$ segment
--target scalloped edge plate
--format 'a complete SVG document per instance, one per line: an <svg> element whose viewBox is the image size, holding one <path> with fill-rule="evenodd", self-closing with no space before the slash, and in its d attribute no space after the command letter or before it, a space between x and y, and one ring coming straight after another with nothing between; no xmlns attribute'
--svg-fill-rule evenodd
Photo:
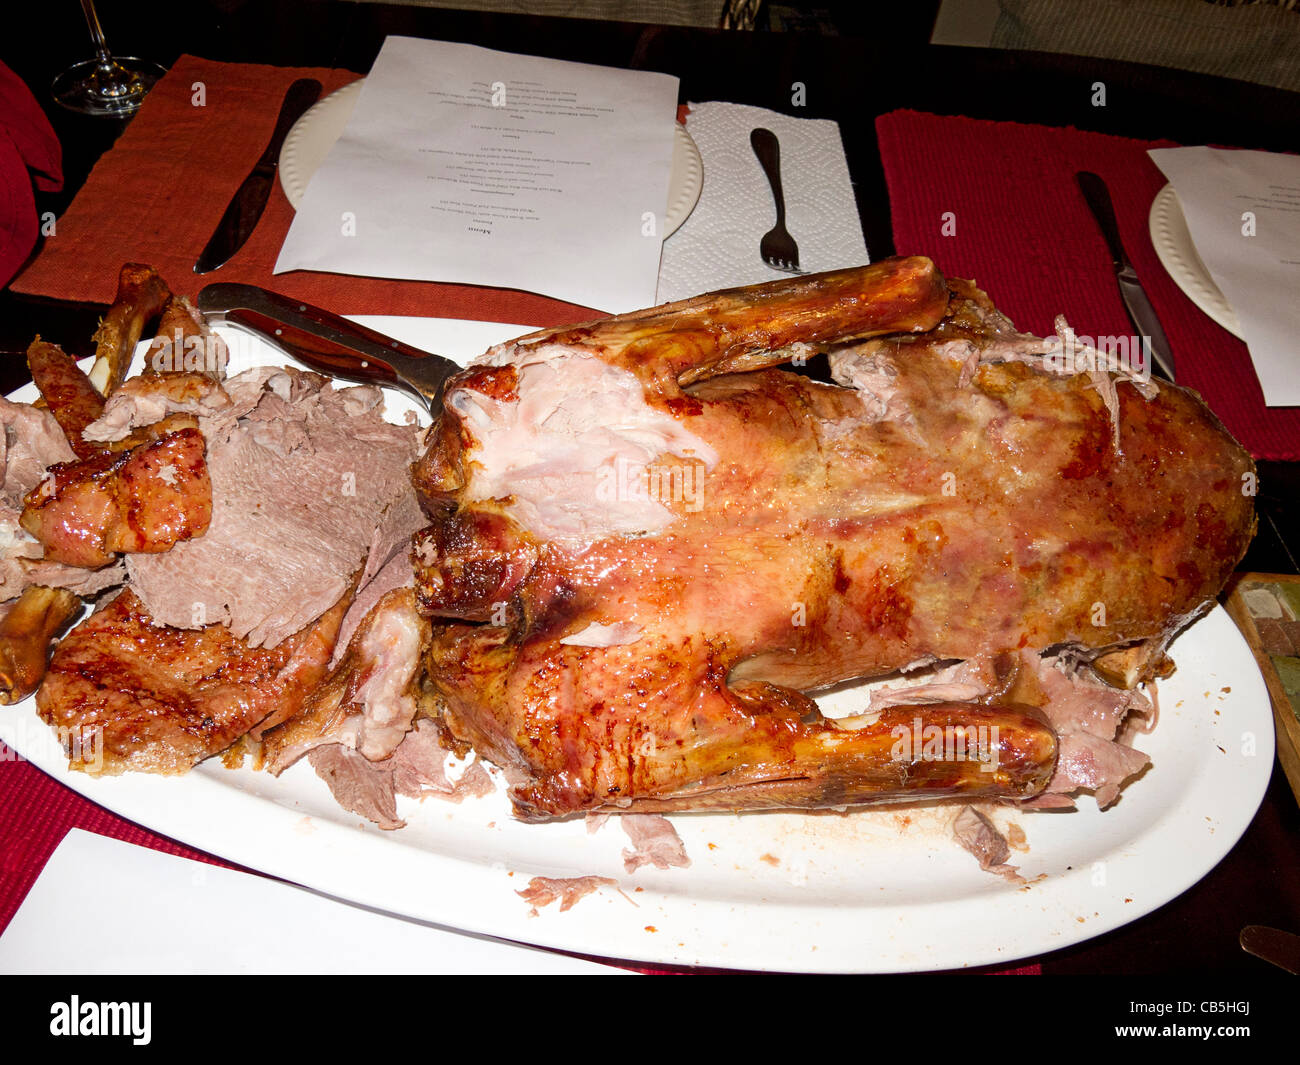
<svg viewBox="0 0 1300 1065"><path fill-rule="evenodd" d="M1162 265L1187 296L1205 313L1217 323L1240 339L1244 339L1235 313L1198 255L1172 184L1166 184L1155 197L1149 215L1149 228L1153 245Z"/></svg>

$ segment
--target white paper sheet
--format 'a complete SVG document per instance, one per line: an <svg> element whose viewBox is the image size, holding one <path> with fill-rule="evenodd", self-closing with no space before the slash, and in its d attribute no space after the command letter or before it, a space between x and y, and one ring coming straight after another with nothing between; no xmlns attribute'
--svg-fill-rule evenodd
<svg viewBox="0 0 1300 1065"><path fill-rule="evenodd" d="M459 932L350 905L282 882L169 855L73 828L55 851L0 940L0 974L481 974L631 974L623 970L549 951ZM86 920L88 885L92 882L95 911L112 915L112 934L104 936L102 923Z"/></svg>
<svg viewBox="0 0 1300 1065"><path fill-rule="evenodd" d="M1150 156L1172 182L1199 256L1235 312L1268 406L1300 406L1300 263L1300 157L1256 151L1193 147L1150 150Z"/></svg>
<svg viewBox="0 0 1300 1065"><path fill-rule="evenodd" d="M611 313L653 305L668 194L678 82L674 77L509 54L465 45L390 36L367 77L347 127L311 181L279 255L274 272L304 269L359 275L481 284L534 291Z"/></svg>

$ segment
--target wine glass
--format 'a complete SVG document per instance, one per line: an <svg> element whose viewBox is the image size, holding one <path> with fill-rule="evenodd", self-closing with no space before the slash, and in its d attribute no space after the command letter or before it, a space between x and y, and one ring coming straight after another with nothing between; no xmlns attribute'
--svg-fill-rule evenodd
<svg viewBox="0 0 1300 1065"><path fill-rule="evenodd" d="M56 77L52 85L53 98L63 106L83 114L127 116L135 112L152 86L165 72L165 68L153 62L133 57L115 57L110 53L92 0L80 0L97 53L94 59L79 62Z"/></svg>

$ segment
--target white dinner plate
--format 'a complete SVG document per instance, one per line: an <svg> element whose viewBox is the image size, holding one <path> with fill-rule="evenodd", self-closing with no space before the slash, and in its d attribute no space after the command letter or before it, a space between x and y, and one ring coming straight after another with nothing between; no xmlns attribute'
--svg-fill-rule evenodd
<svg viewBox="0 0 1300 1065"><path fill-rule="evenodd" d="M353 110L364 79L358 79L331 94L304 113L291 129L281 149L278 166L281 185L291 205L297 210L310 180L342 133ZM692 212L701 194L703 179L702 161L697 146L680 122L674 124L674 138L664 236L673 234Z"/></svg>
<svg viewBox="0 0 1300 1065"><path fill-rule="evenodd" d="M1187 296L1217 323L1240 339L1244 339L1235 313L1197 253L1176 194L1171 184L1166 184L1155 197L1149 215L1150 234L1156 252L1166 270Z"/></svg>
<svg viewBox="0 0 1300 1065"><path fill-rule="evenodd" d="M1003 964L1073 944L1133 921L1190 888L1225 856L1252 820L1269 780L1274 757L1273 720L1264 683L1246 643L1218 606L1173 643L1177 672L1159 685L1159 725L1137 744L1154 762L1105 813L1085 796L1074 813L995 810L996 825L1020 824L1029 849L1011 855L1030 885L1021 887L982 871L949 835L955 807L912 808L888 812L703 814L671 815L692 863L689 868L624 870L621 854L628 841L613 817L594 835L579 821L530 826L512 820L500 777L496 794L463 802L397 800L408 827L388 833L341 809L304 758L278 779L249 769L227 770L214 758L182 778L134 774L98 779L69 771L53 732L38 720L32 700L0 711L0 739L68 786L130 820L240 864L363 905L474 932L588 954L655 962L785 971L891 972ZM407 342L464 361L526 327L433 319L365 317L357 320ZM574 877L595 874L617 879L562 913L555 904L535 911L516 894L533 876ZM232 346L231 370L284 359L259 341L219 326ZM831 715L863 710L867 697L850 685L819 700ZM388 410L395 419L414 405L390 392ZM35 398L31 385L13 398Z"/></svg>

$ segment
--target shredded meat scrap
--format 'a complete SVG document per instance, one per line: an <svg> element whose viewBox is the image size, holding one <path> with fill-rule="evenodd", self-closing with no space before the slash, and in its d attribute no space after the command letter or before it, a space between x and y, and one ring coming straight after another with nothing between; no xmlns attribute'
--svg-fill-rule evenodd
<svg viewBox="0 0 1300 1065"><path fill-rule="evenodd" d="M515 892L534 907L546 906L558 900L561 912L567 911L581 899L594 892L603 885L617 885L617 881L611 878L599 876L586 876L574 878L550 878L538 876L530 879L528 887Z"/></svg>
<svg viewBox="0 0 1300 1065"><path fill-rule="evenodd" d="M1024 883L1016 867L1006 864L1010 851L1008 843L985 814L967 805L960 812L953 823L953 833L958 843L976 858L982 870L1002 876L1015 883Z"/></svg>
<svg viewBox="0 0 1300 1065"><path fill-rule="evenodd" d="M674 826L664 816L649 814L626 814L619 818L620 825L633 843L633 848L624 850L622 855L626 872L632 873L644 865L652 865L659 869L687 867L691 864L681 840Z"/></svg>
<svg viewBox="0 0 1300 1065"><path fill-rule="evenodd" d="M339 739L311 747L307 752L308 761L328 786L340 806L367 819L383 829L398 829L406 825L397 813L396 796L422 800L430 796L456 803L470 797L482 797L493 792L496 788L484 764L473 760L454 783L447 777L445 763L449 752L440 743L438 727L424 719L404 736L391 755L377 760L372 760Z"/></svg>

